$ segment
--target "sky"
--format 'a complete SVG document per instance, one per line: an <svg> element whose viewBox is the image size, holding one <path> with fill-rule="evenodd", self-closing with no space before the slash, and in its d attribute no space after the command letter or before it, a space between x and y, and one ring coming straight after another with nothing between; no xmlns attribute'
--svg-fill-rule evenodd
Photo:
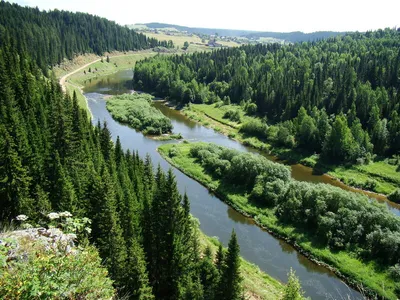
<svg viewBox="0 0 400 300"><path fill-rule="evenodd" d="M123 25L154 22L166 23L192 27L202 27L211 28L285 32L298 31L308 32L321 31L364 31L390 27L400 27L400 0L318 0L248 0L244 1L232 0L202 0L198 1L182 0L113 0L109 1L95 0L15 0L9 1L25 6L36 6L43 10L54 9L85 12L107 18Z"/></svg>

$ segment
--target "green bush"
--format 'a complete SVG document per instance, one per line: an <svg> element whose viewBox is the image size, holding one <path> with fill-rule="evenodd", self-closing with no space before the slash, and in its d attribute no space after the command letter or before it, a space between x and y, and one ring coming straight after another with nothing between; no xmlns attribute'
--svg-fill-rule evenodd
<svg viewBox="0 0 400 300"><path fill-rule="evenodd" d="M268 127L266 123L259 119L253 119L241 125L240 132L250 136L255 136L261 138L267 138L267 131Z"/></svg>
<svg viewBox="0 0 400 300"><path fill-rule="evenodd" d="M388 199L393 202L400 203L400 189L398 189L396 190L390 194L388 195Z"/></svg>
<svg viewBox="0 0 400 300"><path fill-rule="evenodd" d="M66 254L53 249L45 249L44 246L32 242L24 246L30 247L29 252L24 258L24 260L16 261L10 261L6 266L2 267L0 274L0 299L110 299L114 296L115 292L112 286L112 282L107 276L107 270L101 266L101 261L97 251L94 247L90 246L85 247L73 254ZM4 251L5 246L2 245L0 251Z"/></svg>
<svg viewBox="0 0 400 300"><path fill-rule="evenodd" d="M156 135L160 135L164 133L168 133L172 131L172 124L169 118L165 116L157 109L151 105L152 101L152 96L147 94L125 94L123 95L115 96L107 100L107 107L114 119L120 122L129 124L132 127L142 131L145 134Z"/></svg>
<svg viewBox="0 0 400 300"><path fill-rule="evenodd" d="M240 123L241 121L241 116L239 110L235 109L230 109L226 111L223 117L224 118L226 118L234 122Z"/></svg>

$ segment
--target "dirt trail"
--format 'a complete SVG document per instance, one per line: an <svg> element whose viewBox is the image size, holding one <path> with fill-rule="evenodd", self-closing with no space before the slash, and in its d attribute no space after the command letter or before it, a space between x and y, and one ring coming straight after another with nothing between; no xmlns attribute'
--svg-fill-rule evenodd
<svg viewBox="0 0 400 300"><path fill-rule="evenodd" d="M78 72L92 64L101 60L100 58L99 58L82 66L75 70L67 74L60 78L59 82L62 88L63 92L66 92L66 88L65 83L67 78L72 75Z"/></svg>

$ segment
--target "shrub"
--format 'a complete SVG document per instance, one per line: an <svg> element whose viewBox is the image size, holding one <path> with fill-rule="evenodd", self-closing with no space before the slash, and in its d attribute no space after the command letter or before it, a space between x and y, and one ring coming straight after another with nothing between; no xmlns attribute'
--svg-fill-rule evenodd
<svg viewBox="0 0 400 300"><path fill-rule="evenodd" d="M254 103L249 103L246 107L246 113L249 115L255 115L257 113L257 109L258 109L256 104Z"/></svg>
<svg viewBox="0 0 400 300"><path fill-rule="evenodd" d="M177 148L175 146L171 148L170 147L168 154L169 157L172 158L176 156L178 156L179 152Z"/></svg>
<svg viewBox="0 0 400 300"><path fill-rule="evenodd" d="M240 132L251 136L255 136L261 138L267 138L267 132L268 128L267 124L263 122L259 119L253 119L243 124L240 129Z"/></svg>
<svg viewBox="0 0 400 300"><path fill-rule="evenodd" d="M390 194L388 195L388 199L393 202L400 203L400 189L398 189L396 190Z"/></svg>
<svg viewBox="0 0 400 300"><path fill-rule="evenodd" d="M391 277L392 278L397 281L400 281L400 264L396 264L393 266L389 267L389 273Z"/></svg>
<svg viewBox="0 0 400 300"><path fill-rule="evenodd" d="M230 109L226 111L223 117L224 118L226 118L234 122L240 123L241 121L241 116L239 110L234 109Z"/></svg>

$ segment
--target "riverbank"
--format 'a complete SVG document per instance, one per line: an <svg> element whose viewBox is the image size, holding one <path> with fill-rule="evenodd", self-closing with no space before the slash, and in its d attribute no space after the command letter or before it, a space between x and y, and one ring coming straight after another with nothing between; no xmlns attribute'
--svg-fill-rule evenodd
<svg viewBox="0 0 400 300"><path fill-rule="evenodd" d="M332 179L341 181L343 184L356 189L369 193L368 196L387 200L386 196L395 191L400 184L400 172L397 171L398 166L389 164L388 159L377 161L367 165L354 165L350 166L336 165L329 165L321 162L318 155L308 153L295 149L290 149L277 147L256 137L247 136L239 131L241 124L249 121L255 118L246 115L241 111L241 123L231 121L223 117L227 110L241 110L237 106L229 105L219 106L203 104L190 104L190 106L182 110L182 113L191 119L203 125L213 129L245 145L268 153L268 154L276 156L278 160L291 164L300 164L313 169L313 172L329 175Z"/></svg>
<svg viewBox="0 0 400 300"><path fill-rule="evenodd" d="M319 242L314 237L308 233L292 226L288 225L284 225L278 221L273 209L255 206L254 203L250 203L247 195L243 193L240 189L225 185L217 178L213 177L207 173L201 165L197 163L189 154L190 148L192 144L182 143L177 145L173 144L163 145L157 149L164 159L190 177L199 182L240 213L253 219L261 227L265 229L273 235L284 240L295 247L302 254L319 265L323 265L334 272L349 285L359 290L363 293L373 297L375 291L381 297L389 299L396 299L395 290L395 282L389 277L388 270L382 268L374 262L363 262L357 259L355 253L342 251L332 251L326 247L318 247ZM174 151L173 157L170 157L170 149L177 146L177 151Z"/></svg>
<svg viewBox="0 0 400 300"><path fill-rule="evenodd" d="M60 79L60 84L63 90L72 96L74 92L76 93L79 105L91 115L85 96L83 94L83 90L86 81L109 75L121 70L132 69L134 68L136 61L156 55L158 53L150 50L145 50L143 51L115 52L105 53L102 57L91 54L83 55L75 57L73 60L66 60L60 65L53 68L53 71L56 77Z"/></svg>

